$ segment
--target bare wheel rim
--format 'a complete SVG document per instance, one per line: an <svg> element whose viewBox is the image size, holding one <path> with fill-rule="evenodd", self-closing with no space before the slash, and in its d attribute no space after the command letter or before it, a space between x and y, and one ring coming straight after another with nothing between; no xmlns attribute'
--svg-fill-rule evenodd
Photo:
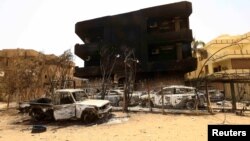
<svg viewBox="0 0 250 141"><path fill-rule="evenodd" d="M40 121L38 120L42 120L46 117L45 116L41 110L33 110L32 112L32 116L34 119Z"/></svg>
<svg viewBox="0 0 250 141"><path fill-rule="evenodd" d="M118 103L119 107L123 107L123 101L119 101Z"/></svg>
<svg viewBox="0 0 250 141"><path fill-rule="evenodd" d="M83 121L86 123L92 122L96 120L96 114L92 112L94 111L86 111L83 115Z"/></svg>
<svg viewBox="0 0 250 141"><path fill-rule="evenodd" d="M194 109L195 105L193 101L188 101L186 104L186 108L190 110Z"/></svg>

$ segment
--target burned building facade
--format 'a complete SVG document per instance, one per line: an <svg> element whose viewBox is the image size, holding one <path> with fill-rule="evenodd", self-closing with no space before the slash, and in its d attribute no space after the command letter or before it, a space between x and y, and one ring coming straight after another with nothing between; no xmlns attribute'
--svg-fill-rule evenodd
<svg viewBox="0 0 250 141"><path fill-rule="evenodd" d="M190 2L183 2L173 3L139 10L137 11L112 16L108 16L76 23L75 28L76 35L77 34L85 44L75 44L75 54L85 61L85 65L83 68L75 67L75 77L90 78L101 77L100 62L100 47L113 46L121 52L124 46L134 50L135 55L139 62L137 66L137 80L151 79L152 80L158 80L162 83L166 83L172 81L177 81L172 83L182 83L184 79L184 74L196 69L196 58L193 58L191 54L192 31L189 27L189 17L192 12L192 6ZM118 65L122 63L117 63L113 72L113 74L122 74L124 68Z"/></svg>

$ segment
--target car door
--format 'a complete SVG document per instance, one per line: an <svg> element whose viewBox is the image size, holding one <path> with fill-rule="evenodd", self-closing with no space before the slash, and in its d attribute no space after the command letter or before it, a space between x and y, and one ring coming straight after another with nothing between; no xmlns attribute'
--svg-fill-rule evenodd
<svg viewBox="0 0 250 141"><path fill-rule="evenodd" d="M115 106L119 106L118 105L121 95L116 91L109 91L108 95L105 97L105 99L110 101L111 105Z"/></svg>
<svg viewBox="0 0 250 141"><path fill-rule="evenodd" d="M195 93L194 89L190 88L180 87L176 87L173 95L172 98L171 102L173 107L179 108L184 107L187 101L192 98L193 95L194 97Z"/></svg>
<svg viewBox="0 0 250 141"><path fill-rule="evenodd" d="M170 102L171 98L171 97L173 93L173 89L171 88L166 88L158 92L157 93L155 98L155 102L154 104L158 106L162 106L162 93L163 95L164 100L163 98L163 104L166 106L170 106L171 104L171 100Z"/></svg>
<svg viewBox="0 0 250 141"><path fill-rule="evenodd" d="M54 117L56 120L65 119L69 119L73 117L75 117L76 112L75 114L76 109L75 111L76 105L75 107L75 102L71 94L72 93L66 92L60 92L62 93L58 94L58 100L56 104L55 102L54 109Z"/></svg>
<svg viewBox="0 0 250 141"><path fill-rule="evenodd" d="M185 92L186 91L182 88L175 88L174 91L173 95L171 97L171 104L174 108L175 107L179 104L180 104L181 100L182 102L183 95Z"/></svg>
<svg viewBox="0 0 250 141"><path fill-rule="evenodd" d="M174 88L170 88L172 87L168 88L163 91L164 97L164 104L167 106L172 106L173 97L174 93Z"/></svg>

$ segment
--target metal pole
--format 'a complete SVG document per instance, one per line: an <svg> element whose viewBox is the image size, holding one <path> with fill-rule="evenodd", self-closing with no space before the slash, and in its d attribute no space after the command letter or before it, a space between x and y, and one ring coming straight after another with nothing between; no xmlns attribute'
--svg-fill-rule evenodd
<svg viewBox="0 0 250 141"><path fill-rule="evenodd" d="M163 91L163 87L161 85L161 92L162 104L162 114L164 114L164 98Z"/></svg>
<svg viewBox="0 0 250 141"><path fill-rule="evenodd" d="M232 110L234 113L237 108L236 103L236 98L235 94L234 83L232 82L230 82L231 93L232 101Z"/></svg>
<svg viewBox="0 0 250 141"><path fill-rule="evenodd" d="M151 100L150 95L150 88L148 87L150 87L148 82L147 83L148 96L148 100L149 108L150 112L152 112Z"/></svg>
<svg viewBox="0 0 250 141"><path fill-rule="evenodd" d="M209 113L213 113L211 106L210 97L208 91L208 84L206 79L205 83L206 87L206 91L207 105L207 109Z"/></svg>

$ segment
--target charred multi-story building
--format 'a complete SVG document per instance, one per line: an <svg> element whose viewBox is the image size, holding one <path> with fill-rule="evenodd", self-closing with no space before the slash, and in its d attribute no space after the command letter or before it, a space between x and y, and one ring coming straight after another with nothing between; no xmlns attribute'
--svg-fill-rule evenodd
<svg viewBox="0 0 250 141"><path fill-rule="evenodd" d="M117 47L118 49L124 46L134 49L136 58L141 62L137 66L137 80L148 78L152 80L159 80L163 83L173 80L177 80L172 83L183 83L185 73L196 69L196 59L192 57L191 53L192 31L189 27L189 17L192 12L192 6L190 2L182 2L174 3L143 9L136 11L112 16L108 16L76 23L75 28L76 35L77 34L85 44L75 44L75 54L85 61L85 67L82 68L76 67L74 76L88 78L99 77L101 76L99 46L111 45ZM118 68L116 67L113 73L120 73L124 70L122 67Z"/></svg>

